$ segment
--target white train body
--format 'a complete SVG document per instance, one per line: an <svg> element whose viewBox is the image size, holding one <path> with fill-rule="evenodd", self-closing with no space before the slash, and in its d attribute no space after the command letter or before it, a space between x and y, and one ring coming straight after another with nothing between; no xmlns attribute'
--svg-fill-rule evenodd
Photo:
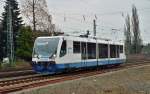
<svg viewBox="0 0 150 94"><path fill-rule="evenodd" d="M38 37L35 42L33 50L32 65L34 70L40 73L54 73L63 71L66 69L78 68L91 67L99 66L104 65L121 64L125 62L126 58L124 48L124 43L111 41L107 40L93 38L85 37L64 36L63 36L55 36L51 37Z"/></svg>

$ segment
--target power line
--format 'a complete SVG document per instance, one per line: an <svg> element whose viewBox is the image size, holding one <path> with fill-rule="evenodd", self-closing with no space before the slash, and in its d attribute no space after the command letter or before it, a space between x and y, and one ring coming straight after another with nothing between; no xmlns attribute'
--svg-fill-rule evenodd
<svg viewBox="0 0 150 94"><path fill-rule="evenodd" d="M101 28L105 27L111 29L117 28L112 26L114 25L108 26L108 23L107 26L105 26L107 25L103 26L97 24L97 27L101 27ZM73 18L69 19L70 17L67 19L69 20L73 20L79 23L79 21L81 21L81 19L79 19ZM86 19L85 24L86 22L86 26L87 24L91 26L93 23L91 19L91 21L87 21ZM80 23L81 24L77 24L75 25L80 25L79 28L82 24L85 25L84 23ZM74 26L72 27L77 27L75 26ZM70 21L70 23L71 23L71 22ZM109 24L110 24L110 23L109 22Z"/></svg>
<svg viewBox="0 0 150 94"><path fill-rule="evenodd" d="M95 14L98 16L109 15L121 14L121 16L123 12L124 13L133 12L128 10L126 11L117 11L111 12L101 13L88 13L87 15L80 13L68 13L68 15L72 15L76 16L79 15L77 16L81 15L80 16L86 15L84 16L93 16L94 18ZM141 11L150 10L150 8L143 8L139 9L136 10ZM52 14L56 14L63 15L65 13L59 12L51 12ZM67 13L66 12L66 14L67 14Z"/></svg>
<svg viewBox="0 0 150 94"><path fill-rule="evenodd" d="M127 11L118 11L114 12L104 13L99 13L92 15L91 15L90 19L91 17L91 21L89 21L89 15L86 15L81 13L77 15L78 14L75 15L71 13L72 14L69 14L73 16L67 16L67 14L66 12L64 16L64 12L63 15L58 15L61 16L64 18L64 22L67 22L69 20L67 19L72 20L79 22L79 21L83 23L85 22L86 24L90 24L91 26L92 22L93 17L94 18L98 20L100 20L97 18L101 18L97 16L102 15L100 16L105 15L111 15L120 14L121 17L124 16L124 12L129 12ZM138 11L142 11L149 10L150 8L141 8L143 9L138 9ZM82 19L78 19L79 17ZM74 16L76 17L73 17ZM78 15L78 18L77 17Z"/></svg>

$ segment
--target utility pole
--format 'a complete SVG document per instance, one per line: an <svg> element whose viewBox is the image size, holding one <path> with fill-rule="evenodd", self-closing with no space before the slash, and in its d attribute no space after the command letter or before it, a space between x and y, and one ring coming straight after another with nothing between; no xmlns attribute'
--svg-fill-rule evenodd
<svg viewBox="0 0 150 94"><path fill-rule="evenodd" d="M98 53L99 55L98 50L98 45L96 35L96 29L97 25L96 24L96 20L94 18L93 23L93 32L94 38L96 41L96 56L97 68L98 71L98 55L99 57Z"/></svg>
<svg viewBox="0 0 150 94"><path fill-rule="evenodd" d="M36 25L35 14L35 0L31 1L33 2L32 8L33 16L33 30L35 33L36 29Z"/></svg>
<svg viewBox="0 0 150 94"><path fill-rule="evenodd" d="M52 36L55 36L55 24L52 24L51 28L52 26L51 30L52 28Z"/></svg>
<svg viewBox="0 0 150 94"><path fill-rule="evenodd" d="M12 21L12 8L10 2L10 0L8 2L8 8L7 21L7 56L9 59L9 63L12 65L14 61L14 47L13 34Z"/></svg>
<svg viewBox="0 0 150 94"><path fill-rule="evenodd" d="M93 23L93 31L95 38L96 36L96 29L97 25L96 24L96 20L94 18Z"/></svg>
<svg viewBox="0 0 150 94"><path fill-rule="evenodd" d="M48 22L49 26L48 24L48 30L49 34L53 35L51 34L53 34L52 30L51 26L52 28L52 25L51 18L52 20L51 15L48 15Z"/></svg>

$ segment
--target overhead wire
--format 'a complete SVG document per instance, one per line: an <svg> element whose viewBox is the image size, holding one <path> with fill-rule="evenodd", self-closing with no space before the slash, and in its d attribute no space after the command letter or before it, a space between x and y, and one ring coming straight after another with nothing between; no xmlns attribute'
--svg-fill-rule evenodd
<svg viewBox="0 0 150 94"><path fill-rule="evenodd" d="M90 25L93 24L92 20L91 21L86 20L86 17L87 15L84 14L81 14L81 13L80 14L70 14L75 16L75 15L82 15L84 17L80 19L74 17L71 17L71 16L65 16L65 19L73 20L79 22L79 21L84 23L85 22L85 23ZM121 14L122 17L124 12L128 12L128 11L116 11L116 12L110 12L110 13L99 13L99 14L98 13L96 15L92 15L94 19L94 16L95 16L95 18L97 18L97 15L114 15L114 14ZM138 9L138 11L145 11L145 10L149 10L150 8L142 8L142 9ZM88 16L89 16L89 15Z"/></svg>

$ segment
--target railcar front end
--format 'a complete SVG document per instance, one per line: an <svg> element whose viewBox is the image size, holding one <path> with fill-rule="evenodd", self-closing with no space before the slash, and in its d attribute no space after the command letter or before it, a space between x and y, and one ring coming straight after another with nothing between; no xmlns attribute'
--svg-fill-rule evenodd
<svg viewBox="0 0 150 94"><path fill-rule="evenodd" d="M55 59L57 55L57 51L59 44L60 38L56 37L47 38L45 37L40 37L36 39L34 45L32 59L32 66L35 71L39 73L53 73L55 72L57 68L56 69L56 64Z"/></svg>

